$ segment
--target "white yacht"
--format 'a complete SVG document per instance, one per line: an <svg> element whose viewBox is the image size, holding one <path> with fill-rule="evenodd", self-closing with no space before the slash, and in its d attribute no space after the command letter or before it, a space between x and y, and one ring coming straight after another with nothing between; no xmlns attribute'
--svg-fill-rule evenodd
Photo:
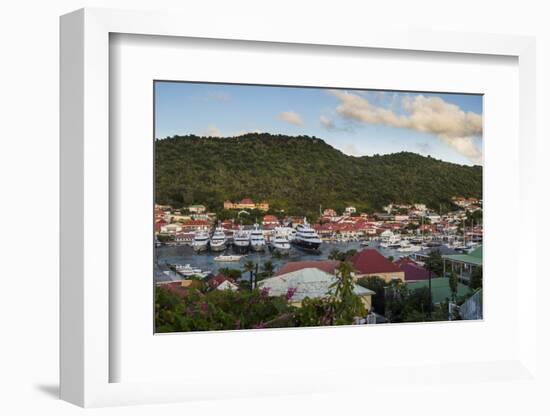
<svg viewBox="0 0 550 416"><path fill-rule="evenodd" d="M216 228L210 240L210 249L213 251L224 251L227 245L227 239L223 229L219 227L217 228Z"/></svg>
<svg viewBox="0 0 550 416"><path fill-rule="evenodd" d="M263 251L265 248L265 240L263 235L263 231L259 228L258 224L255 224L253 229L250 234L250 245L253 251Z"/></svg>
<svg viewBox="0 0 550 416"><path fill-rule="evenodd" d="M201 252L207 250L209 242L209 237L207 233L203 232L199 232L199 233L195 235L191 244L195 252Z"/></svg>
<svg viewBox="0 0 550 416"><path fill-rule="evenodd" d="M397 249L398 252L416 252L421 250L422 249L420 246L411 244L408 240L404 239L400 241L400 248Z"/></svg>
<svg viewBox="0 0 550 416"><path fill-rule="evenodd" d="M241 260L241 258L246 257L242 255L220 255L215 257L214 256L214 260L220 262L237 262Z"/></svg>
<svg viewBox="0 0 550 416"><path fill-rule="evenodd" d="M235 234L233 242L234 250L239 253L246 253L248 250L250 246L250 235L246 232L240 227L238 232Z"/></svg>
<svg viewBox="0 0 550 416"><path fill-rule="evenodd" d="M193 267L189 264L184 264L186 265L176 265L176 271L185 277L189 277L194 276L201 278L205 278L207 276L211 274L211 272L209 271L203 271L199 268Z"/></svg>
<svg viewBox="0 0 550 416"><path fill-rule="evenodd" d="M281 227L276 227L274 230L274 234L276 235L278 234L283 236L287 238L290 243L295 237L296 235L296 230L291 227L283 226Z"/></svg>
<svg viewBox="0 0 550 416"><path fill-rule="evenodd" d="M289 253L290 249L290 243L288 238L285 234L281 233L275 233L270 243L272 250L282 255L285 255Z"/></svg>
<svg viewBox="0 0 550 416"><path fill-rule="evenodd" d="M315 230L309 226L306 218L304 218L304 223L297 225L296 230L296 234L291 243L300 248L310 250L318 250L321 244L321 240L319 236Z"/></svg>
<svg viewBox="0 0 550 416"><path fill-rule="evenodd" d="M395 234L390 230L386 230L380 234L380 242L381 240L380 246L384 248L400 248L401 246L401 238L400 236Z"/></svg>

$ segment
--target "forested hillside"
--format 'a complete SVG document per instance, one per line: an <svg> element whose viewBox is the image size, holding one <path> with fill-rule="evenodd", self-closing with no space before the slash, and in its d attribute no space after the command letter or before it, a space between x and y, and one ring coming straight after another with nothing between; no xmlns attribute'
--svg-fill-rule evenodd
<svg viewBox="0 0 550 416"><path fill-rule="evenodd" d="M319 212L319 205L341 211L346 205L353 205L362 210L373 211L390 202L412 203L421 202L438 209L440 205L449 206L451 196L482 197L482 168L458 165L407 152L378 156L355 157L346 155L319 139L305 136L295 137L265 134L249 134L240 137L220 138L189 136L178 136L155 141L156 168L155 172L156 202L180 207L195 203L206 204L210 210L221 210L224 200L239 200L248 196L256 201L267 200L274 209L283 209L290 214L301 215Z"/></svg>

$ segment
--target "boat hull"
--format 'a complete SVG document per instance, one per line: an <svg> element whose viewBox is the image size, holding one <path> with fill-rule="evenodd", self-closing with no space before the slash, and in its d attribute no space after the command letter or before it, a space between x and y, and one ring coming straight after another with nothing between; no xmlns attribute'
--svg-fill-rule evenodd
<svg viewBox="0 0 550 416"><path fill-rule="evenodd" d="M321 242L317 242L305 241L298 238L295 238L292 242L292 244L298 248L305 250L315 251L319 250L320 246L321 246Z"/></svg>
<svg viewBox="0 0 550 416"><path fill-rule="evenodd" d="M217 245L212 245L211 243L210 247L211 251L217 252L224 251L226 249L226 245L224 242L223 244Z"/></svg>
<svg viewBox="0 0 550 416"><path fill-rule="evenodd" d="M193 251L197 253L205 251L208 249L208 245L206 244L202 245L193 245Z"/></svg>
<svg viewBox="0 0 550 416"><path fill-rule="evenodd" d="M234 244L233 246L233 250L236 252L241 254L249 252L248 251L250 246L248 245L242 245Z"/></svg>
<svg viewBox="0 0 550 416"><path fill-rule="evenodd" d="M252 244L251 249L256 252L260 252L265 250L265 245L253 245Z"/></svg>

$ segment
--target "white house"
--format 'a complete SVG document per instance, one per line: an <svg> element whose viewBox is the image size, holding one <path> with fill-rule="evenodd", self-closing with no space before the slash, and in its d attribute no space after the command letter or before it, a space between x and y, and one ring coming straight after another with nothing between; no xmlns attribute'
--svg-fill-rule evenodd
<svg viewBox="0 0 550 416"><path fill-rule="evenodd" d="M332 274L314 267L302 269L272 277L258 282L259 287L265 289L269 289L268 296L278 296L291 295L289 301L296 306L301 306L301 302L306 298L326 298L331 290L331 286L336 282L336 276ZM360 296L367 310L371 310L373 291L358 285L354 285L354 293Z"/></svg>
<svg viewBox="0 0 550 416"><path fill-rule="evenodd" d="M346 215L350 215L356 213L356 208L352 206L349 206L345 208L344 212Z"/></svg>
<svg viewBox="0 0 550 416"><path fill-rule="evenodd" d="M168 224L161 226L160 231L161 233L166 234L175 234L180 232L184 229L183 228L180 223L171 223L173 224Z"/></svg>

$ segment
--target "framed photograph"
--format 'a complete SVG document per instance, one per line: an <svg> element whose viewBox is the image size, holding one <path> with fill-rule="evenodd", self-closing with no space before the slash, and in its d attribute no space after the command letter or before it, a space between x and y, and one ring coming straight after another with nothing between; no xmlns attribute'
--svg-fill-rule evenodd
<svg viewBox="0 0 550 416"><path fill-rule="evenodd" d="M405 389L411 386L453 383L535 382L536 356L535 287L538 276L528 245L520 243L510 252L512 241L536 241L534 219L524 214L536 196L528 179L534 168L534 39L473 34L386 33L372 30L326 37L320 27L304 36L298 29L281 32L269 25L244 37L231 34L230 26L207 29L194 22L182 27L178 15L86 9L61 17L61 250L61 397L82 407L270 395L373 390L382 397L397 376ZM511 216L519 219L517 228L505 226ZM368 351L382 351L371 361Z"/></svg>
<svg viewBox="0 0 550 416"><path fill-rule="evenodd" d="M446 321L482 319L483 290L482 95L418 92L161 81L154 81L155 134L154 155L155 204L155 332L173 332L310 327L314 326Z"/></svg>

